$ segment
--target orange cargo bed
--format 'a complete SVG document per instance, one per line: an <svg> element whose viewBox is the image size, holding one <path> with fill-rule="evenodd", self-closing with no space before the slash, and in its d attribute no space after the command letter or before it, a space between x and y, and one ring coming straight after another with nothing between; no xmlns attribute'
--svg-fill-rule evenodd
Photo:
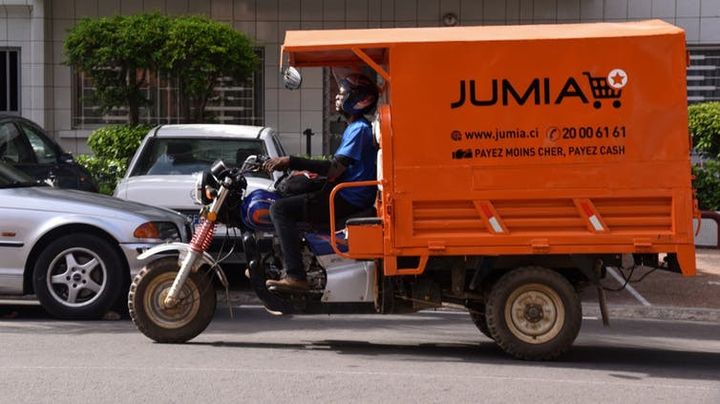
<svg viewBox="0 0 720 404"><path fill-rule="evenodd" d="M695 274L692 217L694 213L687 122L685 37L683 30L661 21L644 22L498 27L429 28L288 32L283 49L293 66L371 66L384 84L384 101L379 109L382 183L379 214L383 224L354 238L350 231L350 255L356 258L383 258L386 275L421 273L428 257L439 255L612 254L629 253L676 253L683 275ZM401 269L395 264L400 256L420 257L419 267Z"/></svg>

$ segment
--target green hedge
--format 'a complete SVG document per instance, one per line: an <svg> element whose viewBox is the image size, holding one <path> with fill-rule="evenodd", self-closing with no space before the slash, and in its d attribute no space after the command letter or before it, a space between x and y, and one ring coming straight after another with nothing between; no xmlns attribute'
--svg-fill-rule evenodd
<svg viewBox="0 0 720 404"><path fill-rule="evenodd" d="M124 176L127 166L127 160L111 159L102 159L95 156L87 155L81 155L76 158L77 163L85 167L91 174L95 180L98 187L98 191L103 194L110 195L112 194L118 181Z"/></svg>
<svg viewBox="0 0 720 404"><path fill-rule="evenodd" d="M689 107L689 130L692 135L694 148L701 153L706 160L693 168L694 180L693 185L697 191L697 195L700 209L715 211L720 210L720 102L709 102L707 103L694 104Z"/></svg>
<svg viewBox="0 0 720 404"><path fill-rule="evenodd" d="M693 184L697 192L698 203L701 210L720 211L720 162L715 160L707 161L701 166L693 167L693 173L695 177Z"/></svg>
<svg viewBox="0 0 720 404"><path fill-rule="evenodd" d="M720 158L720 102L710 102L706 103L694 104L688 108L689 116L689 130L692 135L694 148L713 158Z"/></svg>
<svg viewBox="0 0 720 404"><path fill-rule="evenodd" d="M89 137L88 143L94 155L81 155L75 160L89 170L98 185L99 193L111 195L117 183L125 174L128 162L139 146L143 138L152 127L147 125L113 125L96 129Z"/></svg>

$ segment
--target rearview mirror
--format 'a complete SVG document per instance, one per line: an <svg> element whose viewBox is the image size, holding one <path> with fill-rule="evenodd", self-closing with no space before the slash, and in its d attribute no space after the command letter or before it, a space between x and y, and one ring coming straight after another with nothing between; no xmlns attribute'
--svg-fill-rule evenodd
<svg viewBox="0 0 720 404"><path fill-rule="evenodd" d="M282 74L283 78L283 83L286 89L295 90L300 88L302 82L302 78L300 72L296 69L291 66L285 69Z"/></svg>

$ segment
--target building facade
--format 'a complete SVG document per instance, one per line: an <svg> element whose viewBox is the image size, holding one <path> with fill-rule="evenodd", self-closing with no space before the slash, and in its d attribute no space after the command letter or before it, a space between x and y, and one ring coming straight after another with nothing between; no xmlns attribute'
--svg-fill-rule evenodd
<svg viewBox="0 0 720 404"><path fill-rule="evenodd" d="M92 130L104 124L124 120L123 111L108 115L99 114L87 95L92 93L92 83L64 63L63 42L69 29L81 19L157 11L169 15L201 14L230 25L253 40L265 67L248 83L218 83L218 96L210 108L220 122L255 124L275 127L289 153L305 153L310 138L312 155L325 154L332 151L328 138L337 131L332 106L334 84L329 73L321 68L303 69L303 88L298 91L284 90L279 82L279 54L285 31L301 29L340 29L467 25L498 25L619 21L659 18L684 28L691 51L692 64L688 74L688 93L690 102L720 99L720 0L0 0L0 111L22 115L45 127L66 149L74 153L87 153L87 137ZM144 119L153 123L174 122L176 94L172 84L158 77L148 89L148 93L155 102L154 108L144 112ZM317 135L310 137L302 134L308 129Z"/></svg>

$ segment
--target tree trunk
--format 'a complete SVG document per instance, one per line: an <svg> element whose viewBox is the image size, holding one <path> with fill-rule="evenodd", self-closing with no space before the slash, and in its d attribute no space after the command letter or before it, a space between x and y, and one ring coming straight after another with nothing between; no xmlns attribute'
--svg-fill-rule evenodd
<svg viewBox="0 0 720 404"><path fill-rule="evenodd" d="M129 124L133 126L135 126L139 124L139 106L135 103L131 103L131 105L129 105Z"/></svg>
<svg viewBox="0 0 720 404"><path fill-rule="evenodd" d="M212 78L209 82L205 92L199 96L197 102L196 117L199 123L204 122L205 113L205 109L210 96L211 96L215 85L216 79Z"/></svg>
<svg viewBox="0 0 720 404"><path fill-rule="evenodd" d="M183 92L179 92L180 100L180 112L182 123L186 124L191 122L192 115L191 114L191 101L189 96Z"/></svg>
<svg viewBox="0 0 720 404"><path fill-rule="evenodd" d="M202 98L197 98L194 103L195 104L194 113L194 118L196 123L203 123L204 121L204 115L205 103Z"/></svg>
<svg viewBox="0 0 720 404"><path fill-rule="evenodd" d="M179 81L178 86L178 95L180 98L180 106L179 104L180 112L180 116L183 124L191 123L192 116L191 113L192 107L191 109L192 103L191 98L187 91L186 92L186 87L182 81Z"/></svg>
<svg viewBox="0 0 720 404"><path fill-rule="evenodd" d="M129 124L134 126L139 124L139 104L135 96L135 92L137 91L137 72L133 69L129 69L126 75L128 82L128 88L131 89L132 93L128 94L127 98L128 110L129 108L128 115Z"/></svg>

